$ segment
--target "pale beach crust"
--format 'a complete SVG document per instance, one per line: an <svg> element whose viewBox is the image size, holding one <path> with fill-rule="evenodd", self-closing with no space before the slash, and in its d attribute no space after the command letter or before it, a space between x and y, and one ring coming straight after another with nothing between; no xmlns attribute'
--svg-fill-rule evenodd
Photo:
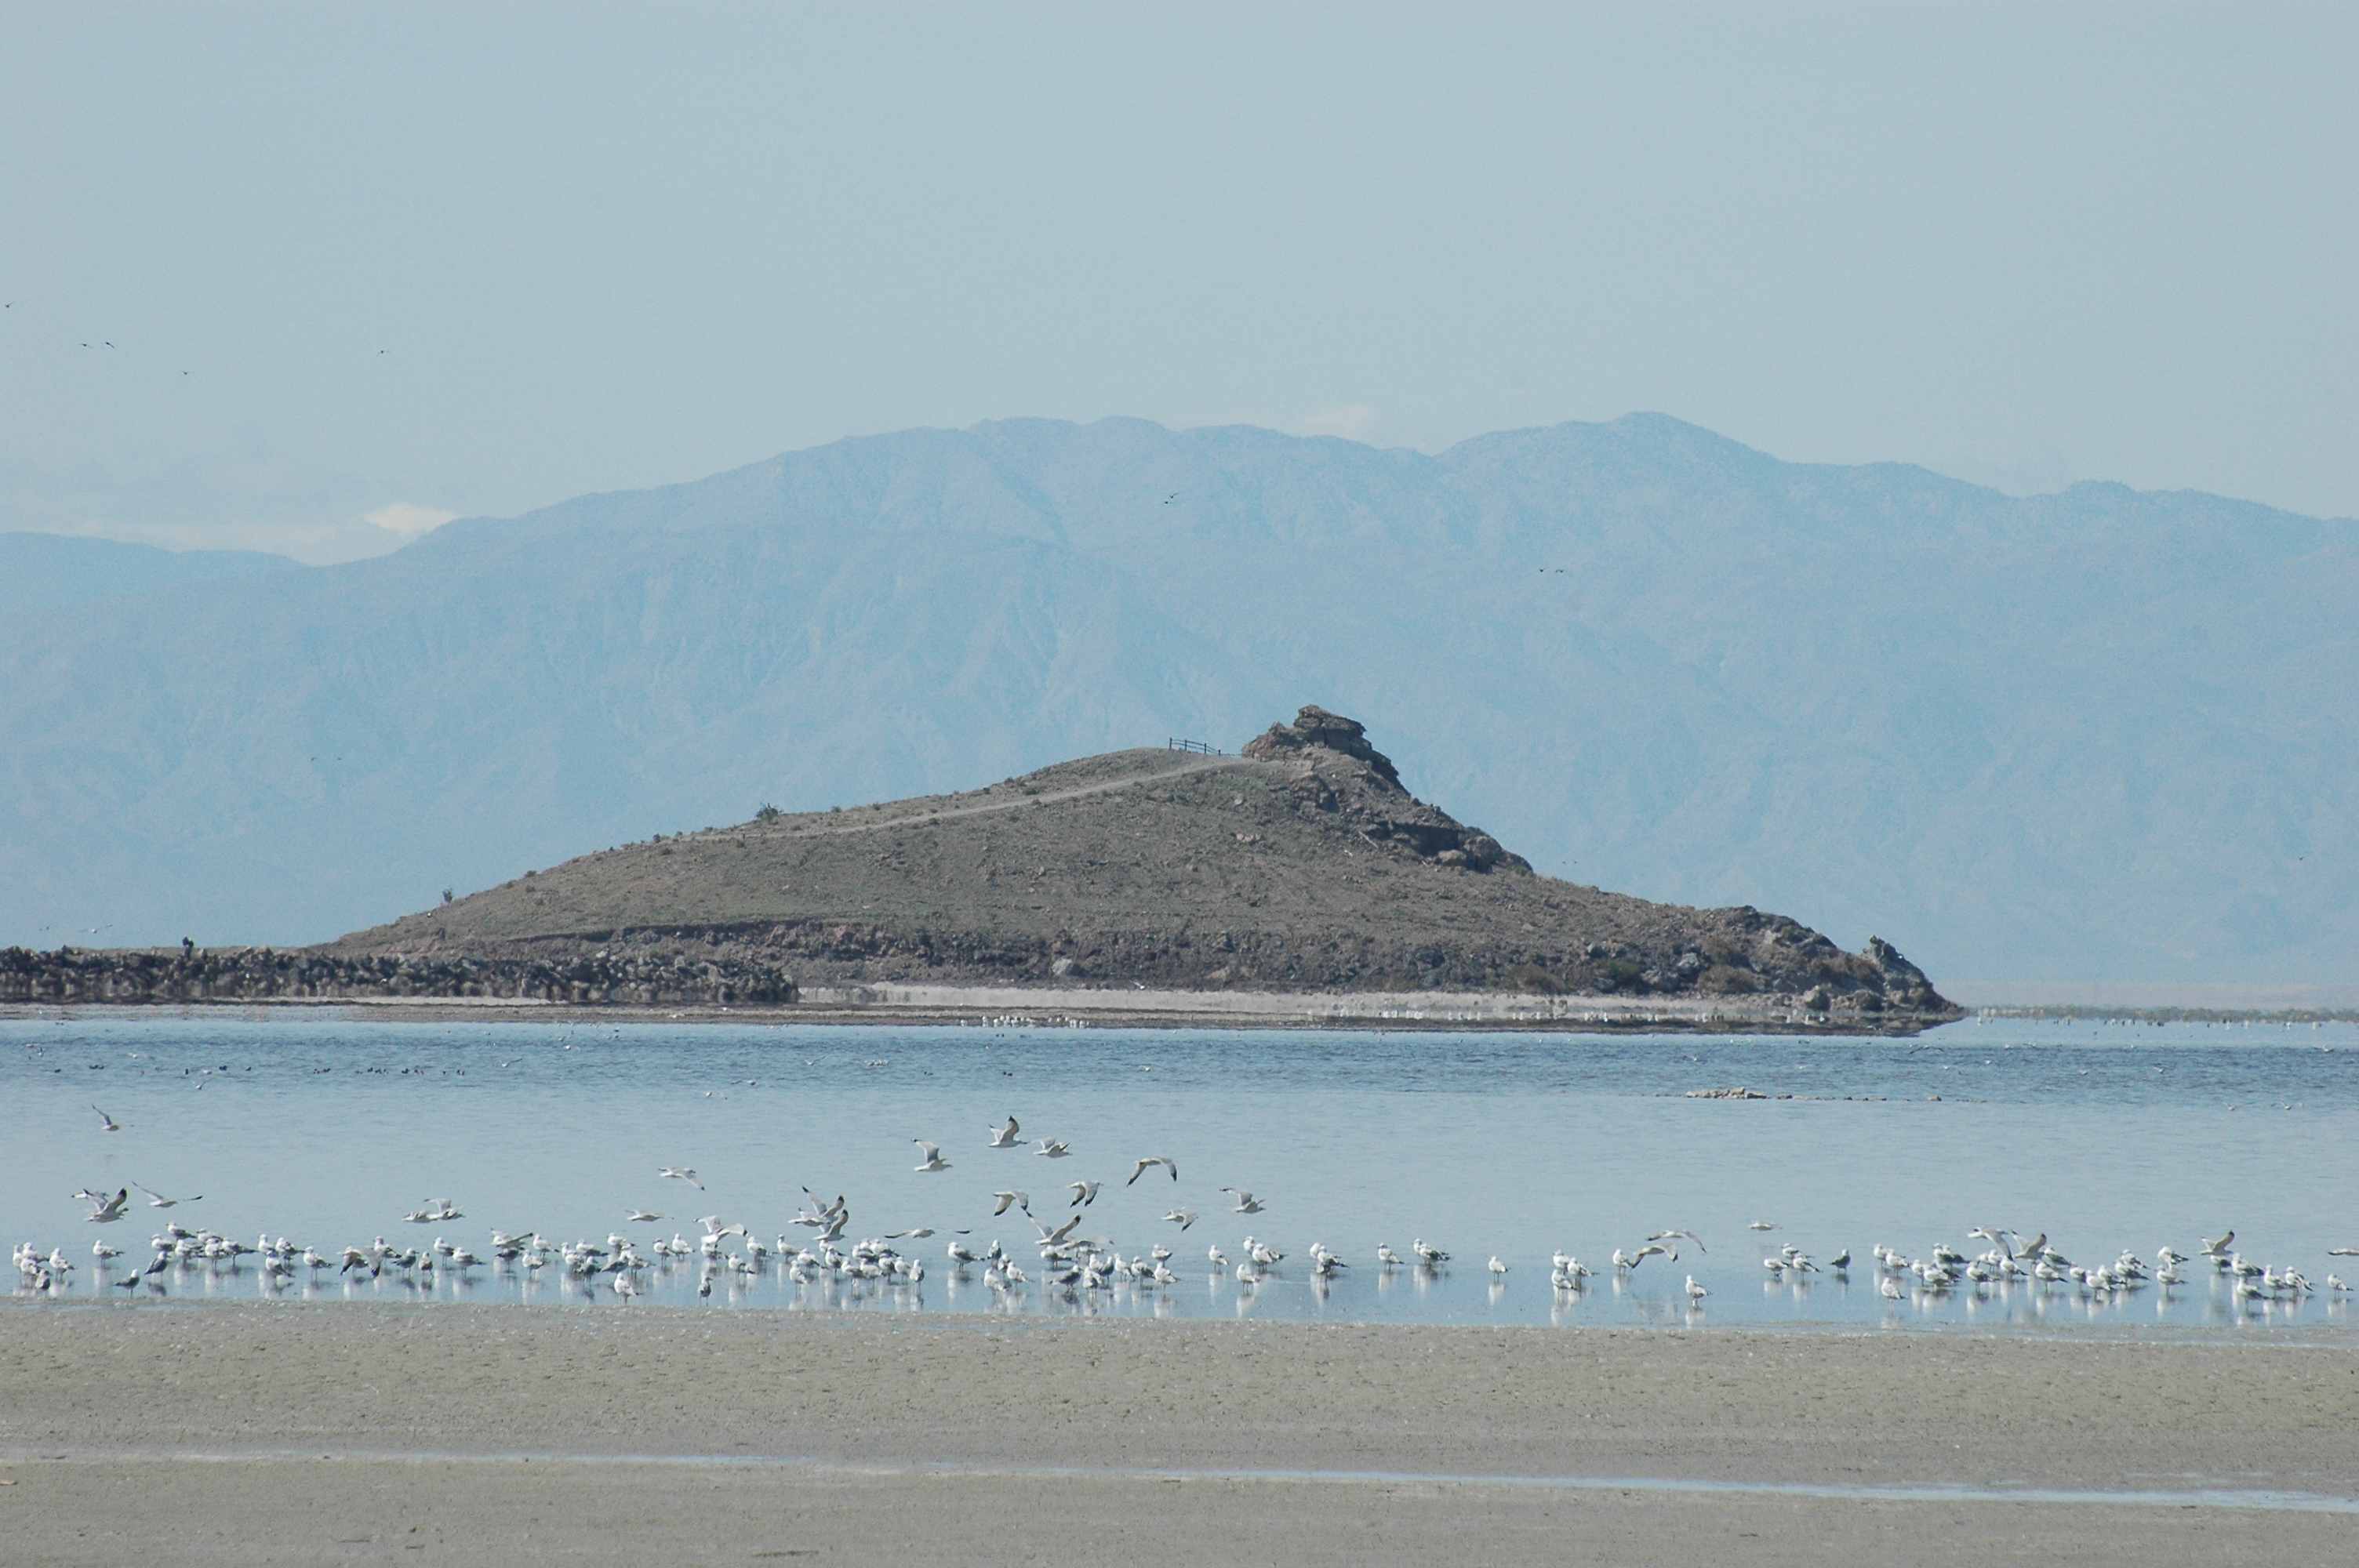
<svg viewBox="0 0 2359 1568"><path fill-rule="evenodd" d="M2359 1514L2156 1504L2150 1494L2214 1488L2359 1498L2359 1340L1736 1332L852 1317L750 1311L116 1303L0 1308L0 1562L498 1561L543 1552L580 1561L781 1561L941 1550L975 1562L1032 1561L1060 1540L1137 1531L1180 1562L1566 1561L1568 1552L1627 1562L1933 1561L1964 1531L1986 1552L2094 1530L2133 1561L2352 1561ZM2143 1494L2141 1504L1712 1492L1711 1482L1861 1488L1951 1486ZM1688 1488L1518 1486L1514 1477L1706 1483Z"/></svg>

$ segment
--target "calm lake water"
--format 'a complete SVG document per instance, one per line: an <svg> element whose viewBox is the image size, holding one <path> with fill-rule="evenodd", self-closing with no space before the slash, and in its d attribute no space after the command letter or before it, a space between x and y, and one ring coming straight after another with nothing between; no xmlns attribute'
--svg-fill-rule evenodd
<svg viewBox="0 0 2359 1568"><path fill-rule="evenodd" d="M847 1240L929 1225L940 1234L898 1244L929 1269L919 1286L719 1271L705 1301L770 1307L1585 1324L1937 1323L2313 1325L2345 1321L2324 1280L2359 1270L2327 1249L2359 1244L2359 1032L2347 1025L2246 1027L1967 1021L1912 1041L1649 1036L375 1022L319 1012L200 1012L0 1019L0 1238L71 1257L71 1295L114 1295L91 1252L102 1238L143 1265L164 1221L335 1249L378 1236L411 1247L441 1236L488 1256L493 1227L568 1239L699 1238L705 1214L799 1244L802 1188L849 1199ZM2180 1249L2232 1227L2249 1258L2301 1271L2321 1288L2307 1303L2233 1303L2225 1281L2190 1265L2188 1285L2093 1298L2070 1287L1881 1294L1869 1248L1983 1249L1976 1225L2042 1233L2077 1263ZM158 1287L174 1297L619 1302L607 1283L488 1266L428 1285L328 1271L274 1287L249 1260L168 1271ZM995 1189L1019 1189L1051 1225L1073 1213L1125 1255L1169 1244L1179 1282L1071 1294L1048 1286L1024 1216L991 1214ZM956 1229L977 1252L999 1238L1033 1278L1009 1295L957 1274L943 1249ZM92 1226L74 1192L136 1183L187 1202ZM1249 1231L1288 1255L1256 1288L1210 1276L1209 1243L1236 1260ZM1789 1240L1821 1261L1848 1247L1851 1271L1778 1282L1760 1262ZM1618 1278L1608 1257L1670 1227L1703 1239ZM1026 1134L1069 1141L1070 1158L986 1148L986 1128L1014 1113ZM1379 1270L1375 1249L1423 1238L1453 1254L1440 1271ZM644 1298L694 1303L705 1271L695 1260L647 1273ZM1552 1291L1549 1259L1560 1248L1597 1270L1585 1292ZM1305 1266L1319 1241L1353 1265L1321 1292ZM465 1217L414 1226L403 1215L448 1195ZM1705 1101L1688 1092L1740 1085L1788 1099ZM921 1174L912 1139L939 1142L951 1169ZM1179 1182L1157 1168L1124 1185L1137 1156L1176 1159ZM1249 1188L1266 1209L1239 1216L1222 1187ZM1070 1207L1072 1181L1104 1184L1092 1206ZM705 1190L657 1176L663 1165L694 1168ZM1179 1205L1201 1216L1186 1232L1159 1217ZM1690 1305L1688 1274L1712 1292Z"/></svg>

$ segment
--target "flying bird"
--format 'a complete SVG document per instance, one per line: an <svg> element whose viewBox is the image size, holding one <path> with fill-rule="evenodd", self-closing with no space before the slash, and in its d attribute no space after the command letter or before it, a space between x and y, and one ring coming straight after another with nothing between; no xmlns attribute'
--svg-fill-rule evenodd
<svg viewBox="0 0 2359 1568"><path fill-rule="evenodd" d="M1198 1217L1196 1211L1183 1207L1176 1207L1166 1214L1163 1217L1165 1221L1178 1224L1183 1231L1192 1226Z"/></svg>
<svg viewBox="0 0 2359 1568"><path fill-rule="evenodd" d="M1649 1242L1669 1240L1674 1238L1689 1240L1694 1244L1701 1254L1708 1250L1701 1239L1690 1231L1674 1228L1653 1234L1647 1238Z"/></svg>
<svg viewBox="0 0 2359 1568"><path fill-rule="evenodd" d="M993 1212L994 1218L1003 1215L1012 1206L1019 1208L1028 1215L1028 1195L1020 1191L1004 1190L995 1192L992 1195L998 1201Z"/></svg>
<svg viewBox="0 0 2359 1568"><path fill-rule="evenodd" d="M1011 1113L1004 1126L989 1128L991 1148L1013 1148L1020 1146L1018 1138L1019 1125L1016 1117Z"/></svg>
<svg viewBox="0 0 2359 1568"><path fill-rule="evenodd" d="M921 1140L912 1140L923 1155L923 1162L913 1169L925 1173L939 1172L950 1168L950 1162L942 1158L938 1146Z"/></svg>
<svg viewBox="0 0 2359 1568"><path fill-rule="evenodd" d="M168 1209L180 1203L201 1201L203 1195L198 1195L183 1199L167 1197L139 1184L132 1182L131 1185L147 1194L153 1207Z"/></svg>
<svg viewBox="0 0 2359 1568"><path fill-rule="evenodd" d="M636 1209L629 1211L626 1223L652 1223L661 1221L665 1217L658 1213Z"/></svg>
<svg viewBox="0 0 2359 1568"><path fill-rule="evenodd" d="M118 1123L102 1109L93 1104L91 1108L100 1116L102 1123L102 1130L107 1134L122 1130L122 1124Z"/></svg>
<svg viewBox="0 0 2359 1568"><path fill-rule="evenodd" d="M1035 1152L1038 1157L1058 1158L1067 1157L1070 1153L1069 1144L1063 1141L1049 1139L1041 1139Z"/></svg>
<svg viewBox="0 0 2359 1568"><path fill-rule="evenodd" d="M1070 1184L1069 1190L1074 1195L1069 1206L1079 1207L1093 1204L1103 1184L1093 1181L1082 1181Z"/></svg>
<svg viewBox="0 0 2359 1568"><path fill-rule="evenodd" d="M91 1194L80 1195L89 1197L95 1205L93 1211L87 1218L88 1222L100 1224L112 1223L121 1218L127 1201L127 1188L119 1190L110 1197Z"/></svg>
<svg viewBox="0 0 2359 1568"><path fill-rule="evenodd" d="M1256 1199L1251 1191L1224 1186L1221 1191L1234 1195L1237 1201L1234 1212L1243 1214L1252 1214L1263 1212L1266 1206Z"/></svg>
<svg viewBox="0 0 2359 1568"><path fill-rule="evenodd" d="M694 1170L683 1168L661 1167L658 1172L658 1179L678 1179L685 1182L700 1190L703 1190L704 1185Z"/></svg>
<svg viewBox="0 0 2359 1568"><path fill-rule="evenodd" d="M1153 1156L1137 1159L1133 1171L1125 1185L1133 1184L1147 1169L1159 1165L1167 1168L1171 1179L1175 1182L1179 1179L1176 1161L1168 1156Z"/></svg>

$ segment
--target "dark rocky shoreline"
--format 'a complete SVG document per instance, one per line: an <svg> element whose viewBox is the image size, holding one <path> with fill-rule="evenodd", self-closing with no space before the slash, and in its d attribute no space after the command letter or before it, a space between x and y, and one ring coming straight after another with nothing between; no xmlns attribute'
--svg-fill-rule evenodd
<svg viewBox="0 0 2359 1568"><path fill-rule="evenodd" d="M267 948L158 950L60 949L41 953L19 947L0 950L0 1003L131 1005L353 1000L496 999L592 1006L789 1004L799 1000L794 979L772 968L677 954L570 956L564 959L423 956L376 956Z"/></svg>

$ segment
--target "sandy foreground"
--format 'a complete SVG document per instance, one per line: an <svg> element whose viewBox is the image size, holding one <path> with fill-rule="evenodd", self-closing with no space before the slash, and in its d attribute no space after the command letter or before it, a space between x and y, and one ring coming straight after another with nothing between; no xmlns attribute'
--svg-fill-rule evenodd
<svg viewBox="0 0 2359 1568"><path fill-rule="evenodd" d="M2359 1561L2359 1343L2262 1337L2166 1339L1006 1320L617 1308L0 1304L0 1563L774 1561L1348 1563L1919 1563L1956 1558L2346 1564Z"/></svg>

